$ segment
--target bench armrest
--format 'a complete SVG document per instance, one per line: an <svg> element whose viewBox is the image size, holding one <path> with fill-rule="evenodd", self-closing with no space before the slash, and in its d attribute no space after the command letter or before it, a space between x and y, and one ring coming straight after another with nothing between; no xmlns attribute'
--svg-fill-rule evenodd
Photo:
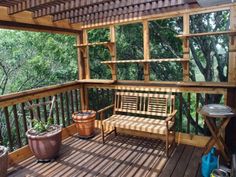
<svg viewBox="0 0 236 177"><path fill-rule="evenodd" d="M166 122L171 121L172 121L172 120L175 116L177 112L177 110L174 110L165 120Z"/></svg>
<svg viewBox="0 0 236 177"><path fill-rule="evenodd" d="M103 121L103 116L104 112L114 107L114 104L113 104L111 105L110 105L104 108L97 111L97 114L101 114L99 116L101 121Z"/></svg>

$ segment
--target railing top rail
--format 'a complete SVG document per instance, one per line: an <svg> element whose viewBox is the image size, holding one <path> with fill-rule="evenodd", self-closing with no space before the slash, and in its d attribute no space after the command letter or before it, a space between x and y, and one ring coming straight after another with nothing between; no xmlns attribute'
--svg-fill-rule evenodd
<svg viewBox="0 0 236 177"><path fill-rule="evenodd" d="M30 100L42 98L47 96L51 96L55 94L64 92L70 90L78 88L81 88L82 84L77 82L78 81L72 81L67 83L50 86L28 90L20 92L0 96L0 107L4 107L20 103L25 102Z"/></svg>

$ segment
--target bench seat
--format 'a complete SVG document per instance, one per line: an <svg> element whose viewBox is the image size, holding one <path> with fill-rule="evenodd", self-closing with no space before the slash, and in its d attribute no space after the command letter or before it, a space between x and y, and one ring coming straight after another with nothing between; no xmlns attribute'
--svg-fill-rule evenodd
<svg viewBox="0 0 236 177"><path fill-rule="evenodd" d="M104 124L118 128L120 128L134 130L152 133L162 134L166 134L168 130L167 129L165 120L156 119L152 119L143 117L130 116L124 115L113 115L107 119L103 121ZM174 123L170 121L168 121L168 128L170 129L173 127Z"/></svg>

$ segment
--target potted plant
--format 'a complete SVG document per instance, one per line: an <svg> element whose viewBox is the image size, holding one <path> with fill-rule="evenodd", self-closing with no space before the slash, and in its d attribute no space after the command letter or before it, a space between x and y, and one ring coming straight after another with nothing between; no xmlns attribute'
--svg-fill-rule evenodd
<svg viewBox="0 0 236 177"><path fill-rule="evenodd" d="M8 149L6 147L2 146L0 146L0 177L5 177L7 176L8 162ZM0 126L0 132L1 130L1 124ZM3 143L1 142L0 142L1 144Z"/></svg>
<svg viewBox="0 0 236 177"><path fill-rule="evenodd" d="M62 132L61 126L53 124L53 119L51 118L52 110L55 99L55 97L53 97L53 99L51 103L51 106L48 121L44 122L38 119L34 110L34 107L40 105L30 105L28 109L32 109L35 118L32 122L33 126L26 133L26 135L28 139L28 143L31 150L37 159L44 162L50 161L58 157L61 144Z"/></svg>
<svg viewBox="0 0 236 177"><path fill-rule="evenodd" d="M96 112L91 110L81 110L81 111L73 113L72 118L73 116L73 121L75 122L78 133L80 138L90 138L94 136L95 122Z"/></svg>

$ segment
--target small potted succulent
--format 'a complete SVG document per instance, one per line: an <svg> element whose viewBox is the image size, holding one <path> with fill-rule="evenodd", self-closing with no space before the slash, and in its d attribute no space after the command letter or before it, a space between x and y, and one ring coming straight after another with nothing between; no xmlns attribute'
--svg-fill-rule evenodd
<svg viewBox="0 0 236 177"><path fill-rule="evenodd" d="M0 145L0 177L5 177L7 176L8 162L8 149L5 147ZM0 125L0 132L1 130L1 123ZM0 142L1 145L3 143L1 142Z"/></svg>
<svg viewBox="0 0 236 177"><path fill-rule="evenodd" d="M29 109L32 109L35 118L32 122L32 128L29 129L26 133L26 135L28 139L28 143L31 150L37 159L44 162L50 161L58 157L61 145L62 134L62 130L60 126L58 125L53 124L53 119L51 118L52 110L55 99L55 96L51 102L51 106L48 120L45 122L39 120L35 113L33 107L34 109L35 105L31 105Z"/></svg>

